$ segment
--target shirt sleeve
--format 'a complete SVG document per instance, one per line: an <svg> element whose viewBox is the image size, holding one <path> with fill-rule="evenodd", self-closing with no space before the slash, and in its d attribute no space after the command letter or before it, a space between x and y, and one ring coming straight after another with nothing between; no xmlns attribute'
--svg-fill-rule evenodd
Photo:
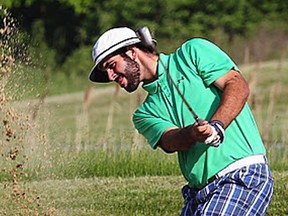
<svg viewBox="0 0 288 216"><path fill-rule="evenodd" d="M222 50L218 46L211 42L207 40L199 38L194 38L189 41L183 46L187 46L188 49L184 49L189 52L192 60L197 69L198 74L201 76L205 84L208 85L212 84L216 80L220 77L225 74L232 69L239 71L238 67L236 65L230 57Z"/></svg>
<svg viewBox="0 0 288 216"><path fill-rule="evenodd" d="M133 117L133 122L135 126L139 133L143 135L145 137L152 148L155 149L157 148L157 145L163 133L169 128L175 127L177 127L167 120L154 116L150 113L140 109L139 109L134 112Z"/></svg>

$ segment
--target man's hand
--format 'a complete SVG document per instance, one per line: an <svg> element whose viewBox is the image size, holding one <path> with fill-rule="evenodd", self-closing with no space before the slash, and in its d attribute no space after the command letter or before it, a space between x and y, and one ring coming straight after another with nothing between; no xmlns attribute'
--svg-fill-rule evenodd
<svg viewBox="0 0 288 216"><path fill-rule="evenodd" d="M185 151L189 149L197 142L204 142L208 137L212 135L213 131L213 127L209 124L209 122L205 120L201 120L201 125L197 122L191 125L187 126L183 128L170 128L165 131L162 136L160 140L159 144L161 147L165 152L170 153L178 151Z"/></svg>
<svg viewBox="0 0 288 216"><path fill-rule="evenodd" d="M224 130L224 125L221 121L215 120L214 121L210 121L209 124L210 125L213 132L212 133L204 142L206 144L215 147L217 147L223 142L225 133Z"/></svg>

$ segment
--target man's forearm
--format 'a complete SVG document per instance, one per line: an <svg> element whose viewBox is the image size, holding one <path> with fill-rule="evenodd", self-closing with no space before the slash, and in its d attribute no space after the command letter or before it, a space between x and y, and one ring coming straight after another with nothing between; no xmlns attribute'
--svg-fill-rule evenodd
<svg viewBox="0 0 288 216"><path fill-rule="evenodd" d="M170 153L178 151L185 151L192 147L193 146L195 142L203 142L208 137L212 134L212 130L207 121L203 121L202 124L204 125L200 125L199 126L197 122L192 125L182 128L171 128L165 131L162 136L159 142L160 147L165 151L165 152Z"/></svg>
<svg viewBox="0 0 288 216"><path fill-rule="evenodd" d="M193 138L191 133L189 131L189 127L192 127L190 126L183 128L176 128L170 129L165 132L164 133L160 141L160 145L163 150L168 153L172 153L178 151L184 151L189 149L193 144L195 142Z"/></svg>

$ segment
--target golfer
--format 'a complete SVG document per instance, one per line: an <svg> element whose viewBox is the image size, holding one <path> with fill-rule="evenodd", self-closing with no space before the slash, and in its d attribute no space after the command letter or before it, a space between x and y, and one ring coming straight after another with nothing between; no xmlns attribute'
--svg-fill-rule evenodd
<svg viewBox="0 0 288 216"><path fill-rule="evenodd" d="M133 113L133 121L136 128L147 140L153 149L160 148L167 153L178 152L179 164L187 183L182 189L184 205L180 215L264 215L271 200L273 188L273 181L266 157L266 152L254 119L247 103L249 89L237 66L226 53L213 43L205 39L194 38L187 41L173 53L169 54L157 53L132 29L124 27L110 29L100 36L93 48L92 54L95 64L90 74L89 79L94 82L104 83L113 81L117 83L128 92L134 92L141 83L143 88L149 94L141 106ZM185 98L194 111L202 120L197 122L182 99Z"/></svg>

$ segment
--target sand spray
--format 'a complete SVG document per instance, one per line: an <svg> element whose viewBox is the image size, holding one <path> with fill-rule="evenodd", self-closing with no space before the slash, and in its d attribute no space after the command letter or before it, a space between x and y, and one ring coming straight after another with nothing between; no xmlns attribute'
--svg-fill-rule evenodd
<svg viewBox="0 0 288 216"><path fill-rule="evenodd" d="M1 198L0 215L52 215L55 210L51 207L44 206L41 201L41 194L38 192L26 186L25 181L29 180L29 175L26 166L30 159L28 152L33 150L38 143L45 144L45 135L37 132L33 119L33 111L25 109L19 109L19 103L18 101L27 89L22 89L21 76L23 73L21 66L29 64L29 57L27 53L27 44L23 43L19 38L21 33L17 26L17 22L8 11L0 5L0 16L1 20L0 29L0 49L1 53L0 58L0 138L0 176Z"/></svg>

